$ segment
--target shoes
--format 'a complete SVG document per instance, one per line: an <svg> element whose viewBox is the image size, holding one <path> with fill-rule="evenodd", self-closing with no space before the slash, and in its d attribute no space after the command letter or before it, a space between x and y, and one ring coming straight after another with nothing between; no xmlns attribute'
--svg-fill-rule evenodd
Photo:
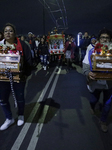
<svg viewBox="0 0 112 150"><path fill-rule="evenodd" d="M5 130L15 122L13 118L10 120L11 119L6 119L6 120L2 126L0 128L1 132L3 130ZM18 120L17 125L20 126L24 124L24 116L18 116Z"/></svg>
<svg viewBox="0 0 112 150"><path fill-rule="evenodd" d="M48 68L45 66L43 66L43 69L46 70Z"/></svg>
<svg viewBox="0 0 112 150"><path fill-rule="evenodd" d="M46 70L46 66L44 66L44 70Z"/></svg>
<svg viewBox="0 0 112 150"><path fill-rule="evenodd" d="M100 124L101 129L103 132L107 132L108 131L108 127L106 123L106 122L99 121L101 122L99 122Z"/></svg>
<svg viewBox="0 0 112 150"><path fill-rule="evenodd" d="M2 126L1 125L0 130L5 130L14 123L14 119L9 120L11 119L6 119L6 120Z"/></svg>
<svg viewBox="0 0 112 150"><path fill-rule="evenodd" d="M18 116L18 119L17 126L20 126L24 124L24 116L20 115L22 116Z"/></svg>

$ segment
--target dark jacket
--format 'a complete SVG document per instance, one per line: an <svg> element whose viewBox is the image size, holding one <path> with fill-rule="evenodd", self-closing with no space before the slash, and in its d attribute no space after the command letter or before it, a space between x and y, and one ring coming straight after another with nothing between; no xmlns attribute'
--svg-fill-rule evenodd
<svg viewBox="0 0 112 150"><path fill-rule="evenodd" d="M45 42L44 44L40 43L39 42L38 50L40 55L48 55L49 53L48 46Z"/></svg>
<svg viewBox="0 0 112 150"><path fill-rule="evenodd" d="M82 50L86 50L88 45L91 43L90 40L89 36L88 38L85 38L81 39L80 43L80 47Z"/></svg>
<svg viewBox="0 0 112 150"><path fill-rule="evenodd" d="M29 38L29 36L26 41L29 43L31 50L35 50L36 46L35 41L33 38Z"/></svg>

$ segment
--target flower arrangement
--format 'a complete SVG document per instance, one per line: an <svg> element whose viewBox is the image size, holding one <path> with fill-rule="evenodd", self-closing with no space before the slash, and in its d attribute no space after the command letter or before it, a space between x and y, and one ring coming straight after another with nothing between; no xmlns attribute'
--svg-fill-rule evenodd
<svg viewBox="0 0 112 150"><path fill-rule="evenodd" d="M0 44L0 53L3 54L16 54L17 52L16 48L16 44L14 44L10 46L8 46L4 44Z"/></svg>
<svg viewBox="0 0 112 150"><path fill-rule="evenodd" d="M99 54L112 54L112 44L108 43L110 44L105 43L101 44L103 43L97 43L94 48L94 53Z"/></svg>

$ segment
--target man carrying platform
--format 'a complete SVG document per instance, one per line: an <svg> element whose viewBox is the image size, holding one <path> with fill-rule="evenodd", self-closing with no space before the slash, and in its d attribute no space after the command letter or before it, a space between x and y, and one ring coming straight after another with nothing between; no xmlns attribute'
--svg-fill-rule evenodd
<svg viewBox="0 0 112 150"><path fill-rule="evenodd" d="M103 93L103 105L100 119L99 124L100 122L101 129L103 132L107 132L108 131L107 122L106 124L107 119L111 106L112 90L112 80L110 79L100 79L96 78L96 71L95 73L92 69L94 61L94 59L92 64L91 60L91 56L94 55L95 51L94 48L88 52L83 60L83 72L85 76L86 74L87 80L87 87L91 95L90 99L89 100L91 108L90 109L91 113L94 114L95 112L95 107L100 98L100 94ZM105 29L104 29L100 31L98 37L98 42L101 44L105 44L103 43L109 44L111 39L111 32L109 30Z"/></svg>

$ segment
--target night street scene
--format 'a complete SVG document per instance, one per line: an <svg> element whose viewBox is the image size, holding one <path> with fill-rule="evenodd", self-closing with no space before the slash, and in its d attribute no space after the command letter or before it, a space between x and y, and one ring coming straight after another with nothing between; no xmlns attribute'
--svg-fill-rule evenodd
<svg viewBox="0 0 112 150"><path fill-rule="evenodd" d="M75 0L22 0L18 1L12 0L1 0L0 3L0 81L0 150L82 150L112 150L112 109L111 105L112 101L112 22L111 16L112 12L112 0L87 1Z"/></svg>

